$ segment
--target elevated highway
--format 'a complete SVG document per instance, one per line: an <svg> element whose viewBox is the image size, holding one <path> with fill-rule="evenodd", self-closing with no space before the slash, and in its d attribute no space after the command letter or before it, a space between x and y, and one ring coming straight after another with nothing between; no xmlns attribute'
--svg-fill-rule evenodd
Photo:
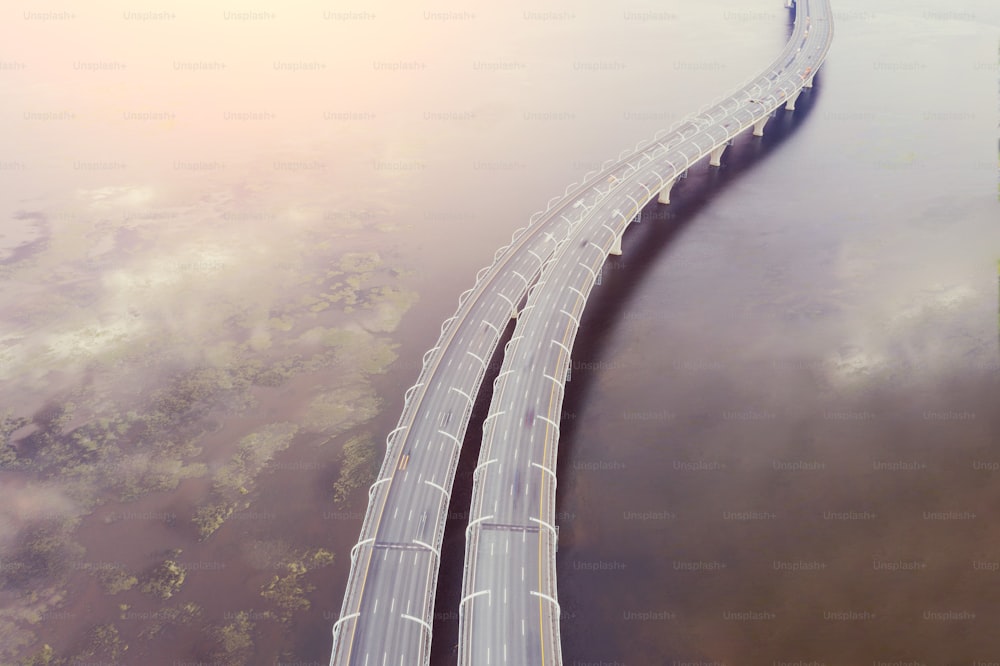
<svg viewBox="0 0 1000 666"><path fill-rule="evenodd" d="M479 270L473 287L460 295L457 312L443 323L435 345L425 353L419 379L404 393L404 407L396 427L387 435L386 450L378 476L369 491L369 500L358 541L351 551L351 567L339 618L334 624L330 666L353 664L424 664L429 663L431 630L442 540L453 481L473 402L503 331L524 302L529 288L535 283L545 262L587 213L611 194L608 179L625 179L634 169L634 160L663 150L656 136L592 171L548 202L546 209L531 216L528 226L514 232L511 243L495 253L492 264ZM703 121L696 118L681 124L678 128L693 135Z"/></svg>
<svg viewBox="0 0 1000 666"><path fill-rule="evenodd" d="M697 162L707 157L710 166L719 166L725 148L741 133L762 134L768 119L776 112L793 111L801 90L811 87L816 73L826 56L833 36L829 0L797 0L793 32L783 51L761 75L626 158L625 164L604 170L594 179L603 182L599 197L580 200L571 205L583 213L569 220L569 229L545 263L539 280L530 289L496 381L474 478L459 617L459 666L562 664L555 561L559 533L554 523L559 425L566 378L583 309L607 255L620 253L623 232L652 198L668 204L671 187Z"/></svg>

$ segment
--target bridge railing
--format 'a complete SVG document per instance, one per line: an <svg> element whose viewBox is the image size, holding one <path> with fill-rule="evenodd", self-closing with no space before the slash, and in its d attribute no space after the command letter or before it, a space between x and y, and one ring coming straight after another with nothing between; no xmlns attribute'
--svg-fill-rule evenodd
<svg viewBox="0 0 1000 666"><path fill-rule="evenodd" d="M379 495L388 492L381 487L388 478L415 418L415 409L411 411L411 399L419 391L421 398L433 374L428 369L440 351L449 329L462 313L469 296L479 288L483 282L512 253L511 248L535 225L547 216L549 221L574 198L580 195L589 185L592 189L606 174L609 165L606 161L601 170L586 172L581 186L575 182L566 187L563 196L552 197L545 209L530 215L527 226L519 228L512 235L510 243L496 251L492 263L477 271L475 286L461 295L457 312L443 323L436 344L425 353L418 381L405 392L404 408L397 426L386 438L386 451L378 476L369 493L369 505L365 515L358 544L352 551L352 567L340 617L348 616L358 583L355 566L357 555L363 553L367 542L375 537L372 524ZM646 151L666 150L661 141L672 135L676 139L681 128L687 125L698 127L702 121L712 123L713 133L718 121L739 109L739 103L732 111L726 110L726 103L738 95L751 99L763 90L793 46L801 28L796 20L796 27L784 50L765 73L753 76L735 93L723 96L691 115L676 122L667 129L658 131L651 140L641 141L631 150L624 150L618 157L618 167ZM722 136L709 137L719 141L728 141L761 118L772 113L788 96L802 87L793 85L778 88L779 95L768 95L769 104L761 105L765 112L757 115L756 119L741 120L735 130L731 129ZM684 168L671 164L670 179L682 173L705 154L692 159L684 152ZM435 534L435 544L440 548L447 511L445 504ZM449 462L448 489L452 486L459 453L457 447ZM823 51L817 59L821 62L832 40L832 29L828 29ZM333 663L342 626L339 622L335 627ZM432 565L432 590L436 589L438 565ZM472 407L470 402L463 417L463 433ZM432 617L433 591L428 601L429 610L424 617ZM480 384L486 368L476 377L476 387ZM723 114L719 119L713 118L717 108ZM660 187L665 182L661 176Z"/></svg>
<svg viewBox="0 0 1000 666"><path fill-rule="evenodd" d="M801 89L805 82L785 81L789 74L778 78L777 73L781 69L780 64L794 46L796 37L802 32L801 27L797 25L792 37L779 57L764 75L755 75L738 91L707 107L690 119L675 124L674 129L668 130L664 134L657 133L655 139L661 141L679 128L696 121L703 115L707 116L706 120L713 124L706 134L711 140L705 147L696 141L697 155L689 156L686 151L680 151L685 163L683 167L668 161L669 170L656 173L659 187L663 188L665 180L670 180L689 168L692 163L700 159L723 143L730 141L755 123L771 114L791 95ZM555 539L551 538L547 531L542 537L550 541L551 547L546 549L548 554L547 579L552 582L547 585L547 594L556 599L555 553L556 549ZM639 181L643 191L637 189L626 196L636 204L636 212L640 211L657 192L656 188ZM741 99L745 102L760 97L765 91L769 94L764 99L769 101L760 105L760 110L756 113L748 111L737 102L732 109L727 109L727 101L736 98ZM474 566L477 551L478 533L474 537L471 533L467 548L466 576ZM543 481L550 484L549 502L541 519L551 521L554 516L555 500L555 482ZM491 424L488 431L484 433L484 451L491 451L495 424ZM539 281L540 285L548 281L549 267L559 254L558 252L550 257ZM598 269L603 263L611 244L617 239L613 237L606 240L604 252L596 263ZM554 377L565 377L565 366L569 363L568 359L555 369ZM644 145L641 141L633 155L650 148L650 141ZM480 508L482 500L474 490L473 507ZM618 236L629 221L623 218L614 227L621 227L617 232ZM558 617L556 617L556 626L552 628L552 634L558 640ZM562 391L557 402L557 417L561 412ZM534 304L535 290L529 291L529 305ZM719 122L735 113L732 124ZM586 295L593 288L593 277L585 291ZM606 174L607 162L599 173L601 177ZM593 172L588 172L584 177L585 181L590 179ZM466 640L465 632L463 627L462 640ZM471 531L478 532L478 527L473 526ZM494 389L502 391L502 384ZM478 478L476 486L482 488ZM556 445L558 444L558 434L556 434ZM592 270L592 275L596 275L596 270ZM464 589L465 594L472 590ZM717 111L721 116L715 118ZM660 148L666 152L661 143ZM496 412L491 408L491 414ZM619 159L626 154L623 152ZM518 335L517 328L514 336ZM556 451L555 445L551 450ZM494 405L499 403L495 400Z"/></svg>
<svg viewBox="0 0 1000 666"><path fill-rule="evenodd" d="M424 354L421 370L417 381L404 392L404 407L396 428L386 437L386 449L377 478L369 490L369 501L358 542L352 550L352 565L340 617L348 617L360 607L360 598L354 603L359 585L357 566L358 556L366 554L365 547L376 535L374 521L379 512L377 507L387 501L385 483L390 478L417 414L415 396L421 399L433 377L433 366L455 321L468 313L466 305L471 295L482 287L490 276L495 276L497 267L505 262L529 232L544 220L551 221L560 210L556 203L561 200L567 207L570 197L554 197L543 211L538 211L530 217L528 225L514 231L509 244L497 250L491 264L477 271L475 286L460 295L458 307L454 315L443 322L435 345ZM439 548L442 542L447 510L441 512L435 531L435 546ZM447 471L448 489L453 483L460 451L456 449L451 458ZM342 627L339 623L335 628L332 664L336 659ZM463 435L473 405L468 401L461 420ZM480 384L485 374L485 366L475 377L475 387ZM491 345L490 358L499 340L499 330ZM433 580L436 589L437 571L435 570ZM573 189L572 185L566 188L567 195ZM532 276L532 280L540 273L540 269ZM432 617L432 609L425 619Z"/></svg>

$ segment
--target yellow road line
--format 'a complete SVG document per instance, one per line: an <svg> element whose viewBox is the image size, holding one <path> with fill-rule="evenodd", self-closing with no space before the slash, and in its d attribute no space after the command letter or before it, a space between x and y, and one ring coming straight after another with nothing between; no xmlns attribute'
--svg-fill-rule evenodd
<svg viewBox="0 0 1000 666"><path fill-rule="evenodd" d="M529 240L537 238L544 224L540 222L533 232L529 227L518 241L518 250L528 245ZM450 345L460 327L465 321L471 309L463 315L461 319L457 319L450 328L448 340L439 348L445 348ZM370 552L365 564L365 569L362 578L361 587L358 594L359 598L358 611L360 611L360 606L366 584L372 556ZM347 662L349 663L353 648L353 642L358 620L356 619L351 625L351 637L348 643ZM375 521L373 529L373 534L377 535L387 502L383 502ZM433 369L428 375L428 383L440 366L441 355L437 355ZM418 412L426 391L421 391L418 401L414 408L414 413ZM389 482L385 497L388 498L391 487L395 479L394 472L389 478ZM406 436L408 439L413 420L407 427ZM513 255L505 261L505 265L511 263ZM496 274L491 280L496 278Z"/></svg>
<svg viewBox="0 0 1000 666"><path fill-rule="evenodd" d="M545 650L543 621L543 598L539 595L539 619L542 666L545 664ZM543 568L542 557L542 545L541 532L539 532L538 561L539 566L538 577L539 592L542 593L542 572ZM539 518L542 519L543 513L542 509L544 501L545 476L542 475L543 481L540 485L539 502ZM546 436L544 441L542 462L543 466L546 462L548 446L548 435L550 424L546 421ZM550 391L550 399L547 414L551 416L553 403L555 399L555 386ZM567 322L561 343L565 344L572 323ZM564 349L559 348L556 366L561 362Z"/></svg>
<svg viewBox="0 0 1000 666"><path fill-rule="evenodd" d="M360 605L367 582L367 575L370 568L371 558L372 553L369 553L362 578L361 587L358 594L359 600L358 610L360 611ZM439 347L446 348L454 338L457 331L464 322L468 315L468 311L461 319L456 321L455 325L451 327L448 341ZM348 643L348 650L346 658L349 664L351 655L353 651L353 639L356 632L357 624L357 619L351 624L351 637ZM373 528L373 534L377 535L385 509L386 503L383 502ZM526 232L520 241L522 241L522 248L528 244L529 237L536 237L543 225L535 226L535 233ZM434 367L428 377L428 381L433 376L440 364L440 356L438 356ZM389 478L389 485L386 491L386 497L387 499L392 485L396 477L394 473ZM422 391L418 402L414 409L415 414L418 411L426 391ZM540 628L541 630L542 620L541 616L542 610L542 600L540 596L539 600L540 620ZM544 656L544 637L542 637L542 662L544 666L545 661ZM539 561L541 564L541 540L539 540ZM409 431L413 421L407 426L406 437L409 437ZM545 447L543 451L543 462L544 457L547 453L547 437ZM626 219L630 219L637 207L633 207L632 211ZM554 392L554 388L550 397L550 412ZM541 587L541 569L539 572L539 587ZM540 511L542 491L540 488ZM561 361L562 350L559 351ZM564 334L563 340L565 341L566 335ZM546 427L548 433L548 423Z"/></svg>
<svg viewBox="0 0 1000 666"><path fill-rule="evenodd" d="M358 611L360 612L365 587L372 557L373 549L371 549L365 564L365 568L359 593ZM347 663L350 663L350 658L353 651L353 645L358 621L357 617L352 624L350 641L348 643L348 650L346 658ZM373 540L377 535L387 502L387 501L383 501L373 528ZM457 324L451 327L448 342L441 347L447 347L454 338L458 329L468 315L467 312L461 319L456 320ZM385 496L387 500L396 476L394 472L390 477ZM434 375L440 365L441 356L438 356L433 369L427 379ZM414 413L418 412L426 391L422 391L419 399L414 409ZM412 419L410 425L407 426L406 437L408 437L412 426ZM400 451L400 461L403 454L401 446Z"/></svg>
<svg viewBox="0 0 1000 666"><path fill-rule="evenodd" d="M545 664L545 650L543 620L543 598L539 596L539 619L542 666ZM538 562L539 566L538 579L539 592L542 592L542 572L543 568L542 555L542 539L539 537L538 554ZM543 518L544 488L544 474L543 481L540 485L539 502L539 519ZM542 465L546 464L548 445L548 435L550 424L546 421L546 436L544 441L543 450ZM555 397L555 385L550 391L550 396L547 414L551 417L553 404ZM571 322L567 322L561 342L566 345L571 327ZM564 351L561 346L558 351L557 367L561 361ZM629 220L640 206L636 205L631 210L629 214L625 219ZM561 423L561 418L553 419ZM577 296L578 301L581 296Z"/></svg>

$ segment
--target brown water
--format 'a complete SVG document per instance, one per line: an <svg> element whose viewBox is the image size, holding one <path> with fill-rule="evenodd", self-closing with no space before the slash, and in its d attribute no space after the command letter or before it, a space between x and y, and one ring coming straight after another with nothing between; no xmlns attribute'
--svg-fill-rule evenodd
<svg viewBox="0 0 1000 666"><path fill-rule="evenodd" d="M99 623L114 623L129 648L121 664L214 660L212 629L250 612L254 663L325 663L364 503L360 490L346 506L330 501L346 436L366 432L379 441L395 424L405 387L475 273L528 217L584 172L742 82L780 50L788 28L782 3L674 0L667 4L464 7L252 7L254 16L183 2L157 18L99 2L56 17L14 12L0 59L0 191L3 264L0 409L29 417L48 402L72 399L93 409L147 397L173 372L214 365L237 343L270 360L316 350L308 328L351 326L368 314L330 310L302 316L289 338L268 323L276 311L304 295L345 252L378 251L385 271L378 280L417 291L421 299L386 336L400 345L387 374L359 377L343 365L297 375L278 388L254 388L251 409L211 413L219 429L200 440L209 475L231 456L239 439L268 422L303 422L303 410L316 395L337 386L372 386L382 400L377 416L338 436L304 431L256 479L246 507L201 543L189 519L211 487L207 474L125 504L107 503L85 519L73 537L84 549L39 623L14 622L65 656ZM955 9L924 3L836 1L837 31L831 58L793 121L771 121L763 143L738 142L720 174L697 169L659 212L626 235L624 256L609 261L575 350L560 461L560 591L566 664L968 662L998 660L992 587L1000 556L990 517L998 468L997 369L996 47L1000 15L985 0ZM30 483L31 473L4 471L1 547L14 547L23 528L49 517L87 513L66 478ZM81 564L121 563L139 573L176 547L190 570L182 590L164 605L133 591L107 597ZM258 594L285 559L318 546L335 552L335 564L308 573L310 607L283 626L263 614L276 609ZM434 663L450 663L457 575L466 498L458 488L443 561ZM198 622L144 638L158 611L191 601L203 608ZM0 605L16 613L28 604L8 589Z"/></svg>
<svg viewBox="0 0 1000 666"><path fill-rule="evenodd" d="M996 14L981 4L972 10L980 23L940 19L930 6L904 9L835 3L849 17L837 23L836 43L802 119L787 140L745 172L685 183L675 215L634 229L588 309L588 339L581 340L567 409L577 415L563 441L560 466L561 549L558 556L566 663L637 664L961 664L997 662L995 575L1000 568L1000 535L994 525L1000 436L996 261L998 257L995 140L996 74Z"/></svg>

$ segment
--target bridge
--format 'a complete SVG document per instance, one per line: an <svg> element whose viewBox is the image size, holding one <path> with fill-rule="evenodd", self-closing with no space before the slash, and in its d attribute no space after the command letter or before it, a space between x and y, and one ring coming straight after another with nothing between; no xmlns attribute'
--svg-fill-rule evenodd
<svg viewBox="0 0 1000 666"><path fill-rule="evenodd" d="M558 245L583 214L580 206L592 206L601 198L605 173L625 173L632 150L608 163L548 202L546 210L533 214L527 227L515 231L511 243L496 252L492 264L479 270L473 287L460 295L458 311L443 323L436 344L425 353L419 378L404 394L404 407L396 427L387 435L384 460L370 493L359 540L351 550L351 566L340 616L333 626L333 646L330 665L427 663L441 547L451 489L472 406L492 356L510 320L524 304L527 292ZM655 140L642 145L647 151Z"/></svg>
<svg viewBox="0 0 1000 666"><path fill-rule="evenodd" d="M829 45L828 35L822 48L809 52L829 28L808 27L809 20L829 23L828 16L798 21L788 46L770 70L731 95L608 162L570 186L514 233L510 244L497 251L491 264L477 272L475 285L460 296L457 312L443 323L436 344L426 352L417 382L405 392L403 410L397 425L388 435L383 463L369 493L369 501L358 542L351 550L351 568L339 619L334 623L331 666L353 664L429 664L434 603L445 522L459 455L473 405L490 360L512 316L533 314L543 289L549 278L539 278L566 255L566 248L602 214L615 234L604 254L620 252L621 233L644 202L655 196L668 203L671 185L707 153L715 165L732 138L751 125L759 135L768 117L782 104L791 109L802 87L808 87ZM555 591L554 474L534 478L554 469L555 443L547 441L558 429L558 409L536 413L537 423L545 423L545 449L533 461L545 468L530 466L522 482L538 489L537 517L512 510L510 522L479 510L469 526L464 588L469 589L460 606L460 659L484 664L503 659L514 634L492 632L489 645L475 629L491 622L486 610L506 601L507 586L489 573L496 559L478 561L489 545L480 541L482 535L507 535L537 546L538 558L520 558L536 577L537 589L520 588L523 599L538 600L539 625L529 641L522 623L524 661L513 663L559 663L558 616ZM508 380L513 347L524 337L521 323L505 347L506 363L494 385L494 404L488 417L491 441L507 411L497 407L497 396L526 388L535 380L524 373ZM485 452L475 475L473 510L484 507L484 488L521 480L520 472L491 460ZM557 358L556 369L568 363L575 327ZM808 57L815 65L795 71L799 81L791 81L792 71ZM799 18L808 16L807 0L800 0ZM608 239L595 235L587 241L599 246ZM628 214L620 214L622 195L629 203ZM534 617L522 603L523 618ZM810 0L826 9L827 0ZM535 657L548 646L549 656ZM544 367L540 357L534 369Z"/></svg>
<svg viewBox="0 0 1000 666"><path fill-rule="evenodd" d="M623 232L652 198L668 204L671 187L698 160L708 157L710 166L719 166L723 151L735 137L748 130L760 137L768 119L781 105L792 111L802 89L809 87L830 46L832 27L828 0L797 0L795 28L785 49L765 72L701 114L660 138L654 148L634 154L625 168L609 175L599 200L578 203L585 213L571 223L571 232L562 238L531 289L505 353L484 427L479 463L476 469L467 534L462 596L459 612L459 666L561 664L556 566L558 531L555 525L556 465L563 397L574 342L588 297L609 254L620 254Z"/></svg>

